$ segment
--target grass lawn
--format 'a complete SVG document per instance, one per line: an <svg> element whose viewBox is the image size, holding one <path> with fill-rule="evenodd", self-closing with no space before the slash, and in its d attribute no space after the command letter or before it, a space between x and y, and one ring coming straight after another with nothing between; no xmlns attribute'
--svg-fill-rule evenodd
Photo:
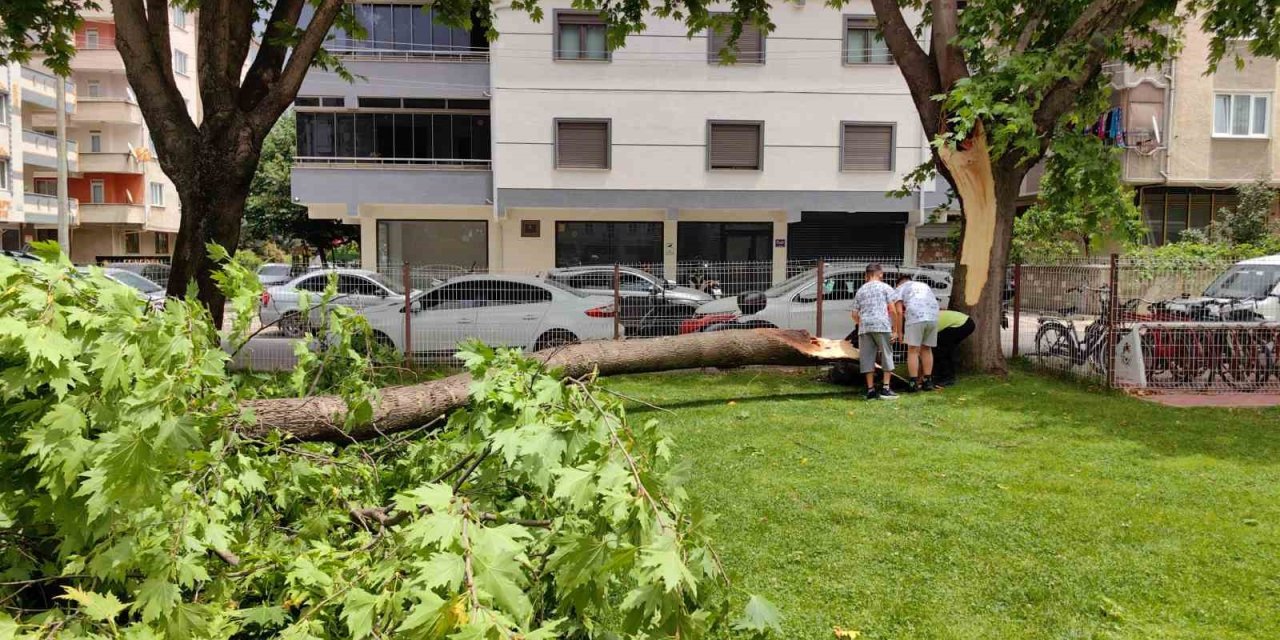
<svg viewBox="0 0 1280 640"><path fill-rule="evenodd" d="M1280 410L1170 409L1020 372L1009 379L972 379L954 390L870 404L842 389L805 376L746 370L724 375L680 374L613 378L607 384L616 390L673 410L675 415L636 406L631 414L659 417L676 435L680 453L696 463L691 492L718 516L716 541L736 588L765 595L783 610L786 639L831 639L834 626L861 631L859 638L1251 638L1280 638Z"/></svg>

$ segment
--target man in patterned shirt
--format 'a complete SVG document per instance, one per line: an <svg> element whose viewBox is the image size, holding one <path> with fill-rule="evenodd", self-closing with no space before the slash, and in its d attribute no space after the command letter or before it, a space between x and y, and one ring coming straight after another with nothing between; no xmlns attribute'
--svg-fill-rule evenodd
<svg viewBox="0 0 1280 640"><path fill-rule="evenodd" d="M860 356L860 368L865 377L867 390L866 400L882 399L889 400L897 399L897 395L890 389L891 376L894 366L891 343L891 339L898 339L897 327L901 324L897 302L897 292L883 281L883 269L879 263L870 263L865 269L865 282L854 295L853 318L858 327L858 344ZM875 385L875 369L877 352L880 356L883 373L882 385L878 390Z"/></svg>
<svg viewBox="0 0 1280 640"><path fill-rule="evenodd" d="M905 325L898 329L908 347L906 359L910 381L907 391L914 392L918 390L931 391L935 389L933 378L933 349L937 344L937 325L939 306L931 287L922 282L913 281L909 274L901 274L898 279L896 292L902 308L899 318Z"/></svg>

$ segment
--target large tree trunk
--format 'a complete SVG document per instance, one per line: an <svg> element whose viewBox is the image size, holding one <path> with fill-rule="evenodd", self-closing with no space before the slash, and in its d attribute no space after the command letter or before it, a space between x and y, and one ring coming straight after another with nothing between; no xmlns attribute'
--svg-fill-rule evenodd
<svg viewBox="0 0 1280 640"><path fill-rule="evenodd" d="M666 371L693 368L756 365L809 365L857 358L857 350L845 341L814 338L802 330L759 329L692 334L639 341L598 341L547 350L534 355L551 367L560 368L566 377ZM466 373L438 380L382 390L370 422L343 429L347 407L340 397L328 396L250 401L243 406L256 416L256 424L245 429L256 436L279 430L297 440L343 442L370 439L428 424L467 404L471 377Z"/></svg>
<svg viewBox="0 0 1280 640"><path fill-rule="evenodd" d="M246 137L247 131L228 130L217 133L201 130L205 141L201 146L197 166L185 171L175 167L171 176L178 188L182 210L182 220L175 244L167 293L171 296L184 296L194 280L198 299L208 308L216 326L221 327L225 299L212 277L220 267L208 256L207 243L219 244L230 253L235 252L239 244L244 206L259 157L259 150L247 145L228 148L215 143Z"/></svg>
<svg viewBox="0 0 1280 640"><path fill-rule="evenodd" d="M968 143L959 148L941 147L937 154L947 168L962 205L963 213L960 250L955 271L951 307L971 315L977 327L973 335L961 345L961 363L970 370L1003 373L1007 370L1001 343L1000 314L1018 193L1025 169L1012 162L992 160L982 127L978 127Z"/></svg>

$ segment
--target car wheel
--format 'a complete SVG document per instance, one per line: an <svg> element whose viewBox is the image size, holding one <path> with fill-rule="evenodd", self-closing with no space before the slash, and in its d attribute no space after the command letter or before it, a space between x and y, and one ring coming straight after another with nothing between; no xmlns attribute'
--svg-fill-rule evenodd
<svg viewBox="0 0 1280 640"><path fill-rule="evenodd" d="M305 329L302 315L297 312L288 312L277 322L277 326L281 334L290 338L296 338L300 337L305 333Z"/></svg>
<svg viewBox="0 0 1280 640"><path fill-rule="evenodd" d="M536 340L534 347L534 351L541 351L547 349L559 347L571 344L576 344L580 342L579 338L570 331L561 329L554 329L546 332Z"/></svg>
<svg viewBox="0 0 1280 640"><path fill-rule="evenodd" d="M392 339L385 334L377 331L363 335L353 336L353 342L356 350L378 363L382 363L399 361L402 356Z"/></svg>

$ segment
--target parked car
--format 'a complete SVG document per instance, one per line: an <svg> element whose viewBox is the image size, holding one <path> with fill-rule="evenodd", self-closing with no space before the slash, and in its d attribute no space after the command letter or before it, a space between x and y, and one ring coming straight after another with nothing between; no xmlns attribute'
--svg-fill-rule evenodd
<svg viewBox="0 0 1280 640"><path fill-rule="evenodd" d="M794 276L763 292L751 292L707 303L699 307L694 317L681 324L680 333L749 328L772 327L815 330L817 315L816 268ZM824 277L823 338L843 339L853 331L852 306L855 293L864 281L866 263L832 263L825 266ZM944 309L948 305L951 292L951 275L943 271L914 267L885 267L885 282L893 283L900 273L908 273L916 280L930 284Z"/></svg>
<svg viewBox="0 0 1280 640"><path fill-rule="evenodd" d="M625 326L628 335L649 337L678 334L681 322L691 317L700 305L714 299L712 295L692 288L679 286L674 282L633 267L620 267L618 292L621 299L621 323ZM546 272L546 278L593 295L613 297L613 292L614 265L596 265L559 268Z"/></svg>
<svg viewBox="0 0 1280 640"><path fill-rule="evenodd" d="M131 272L141 276L164 288L168 286L168 282L171 269L170 265L156 262L117 262L104 264L105 268Z"/></svg>
<svg viewBox="0 0 1280 640"><path fill-rule="evenodd" d="M134 289L140 299L146 302L153 307L158 308L162 307L166 297L164 288L158 284L132 271L111 267L101 269L103 273L109 279ZM85 273L89 272L89 267L79 267L78 270Z"/></svg>
<svg viewBox="0 0 1280 640"><path fill-rule="evenodd" d="M1208 286L1200 297L1186 297L1165 301L1155 305L1158 311L1176 314L1195 320L1270 321L1280 321L1280 254L1241 261L1235 264Z"/></svg>
<svg viewBox="0 0 1280 640"><path fill-rule="evenodd" d="M290 337L300 336L323 317L324 310L318 304L332 273L337 277L337 294L331 303L361 310L399 301L403 304L404 290L399 284L388 279L375 272L357 269L331 269L309 271L281 285L269 287L263 292L260 319L264 325L275 323L283 334ZM299 306L302 291L307 291L313 307L305 318ZM415 289L410 292L411 297L420 296L421 292Z"/></svg>
<svg viewBox="0 0 1280 640"><path fill-rule="evenodd" d="M257 275L260 282L264 288L284 284L288 282L293 278L291 265L283 263L264 263L257 270Z"/></svg>
<svg viewBox="0 0 1280 640"><path fill-rule="evenodd" d="M655 294L662 294L667 297L705 302L714 299L710 294L690 287L679 286L673 281L661 278L641 269L623 266L619 268L619 292L622 297L640 297ZM546 277L573 288L581 290L591 295L602 295L613 296L614 292L613 280L614 272L614 265L591 265L559 268L548 271Z"/></svg>
<svg viewBox="0 0 1280 640"><path fill-rule="evenodd" d="M40 258L33 254L23 251L15 251L5 249L7 250L0 250L0 255L11 258L21 263L39 262Z"/></svg>
<svg viewBox="0 0 1280 640"><path fill-rule="evenodd" d="M452 358L460 341L476 337L490 346L505 346L536 350L587 340L613 338L615 308L612 298L592 295L543 278L524 276L471 275L455 278L426 292L410 303L411 351L418 359ZM388 303L364 311L377 342L401 353L405 350L405 305Z"/></svg>

